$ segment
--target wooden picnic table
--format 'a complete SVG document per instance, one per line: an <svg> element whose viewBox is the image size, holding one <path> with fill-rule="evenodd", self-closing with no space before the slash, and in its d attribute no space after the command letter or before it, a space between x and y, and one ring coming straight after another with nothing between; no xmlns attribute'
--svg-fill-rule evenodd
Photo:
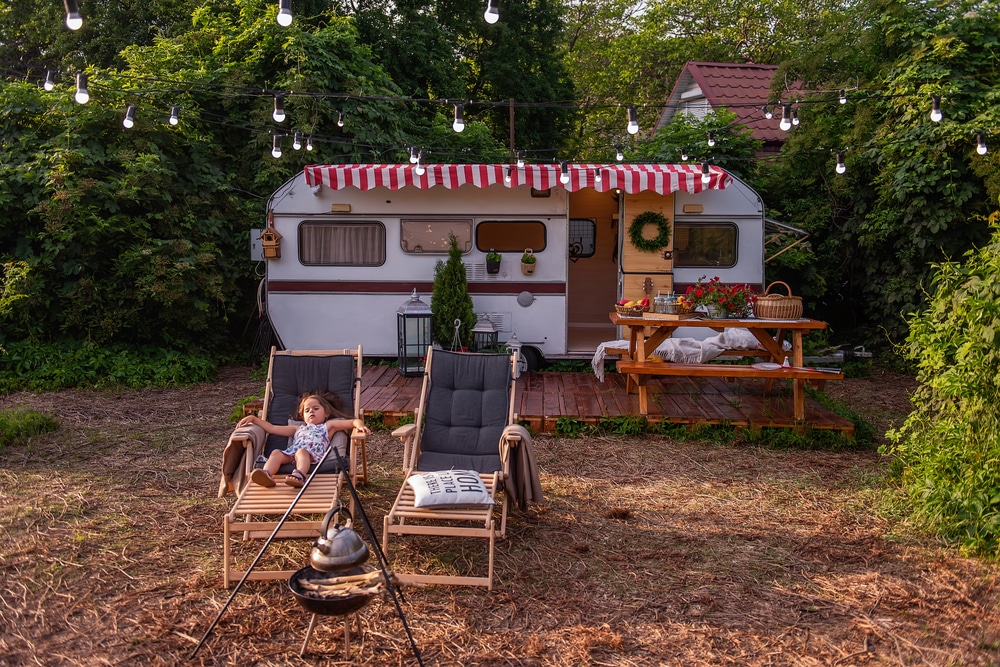
<svg viewBox="0 0 1000 667"><path fill-rule="evenodd" d="M788 320L769 320L752 318L730 319L711 319L698 317L683 319L648 318L639 316L623 316L611 311L610 318L613 324L628 329L629 344L627 358L618 363L618 370L629 374L628 391L633 381L638 388L641 414L648 414L646 383L649 376L677 375L760 378L770 382L776 379L790 379L793 383L794 418L799 421L805 418L805 384L807 380L843 379L842 373L816 370L804 366L803 336L810 331L826 329L827 323L807 318ZM649 360L653 351L680 327L708 328L720 332L727 328L742 328L747 330L758 340L759 348L750 350L735 350L730 353L763 358L771 367L713 364L661 363L657 360ZM790 334L791 349L786 351L783 344ZM788 356L789 366L782 364ZM774 369L774 363L782 367Z"/></svg>

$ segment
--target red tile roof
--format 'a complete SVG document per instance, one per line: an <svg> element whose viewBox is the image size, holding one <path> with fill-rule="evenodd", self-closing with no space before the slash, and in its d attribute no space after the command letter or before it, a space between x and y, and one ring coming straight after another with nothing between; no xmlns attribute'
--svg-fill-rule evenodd
<svg viewBox="0 0 1000 667"><path fill-rule="evenodd" d="M778 67L774 65L697 62L687 62L676 82L656 128L657 130L671 119L682 102L681 95L695 84L699 86L705 98L712 107L724 106L737 115L737 122L749 127L756 138L766 142L783 142L787 134L778 128L781 108L771 120L765 119L762 108L771 96L771 81Z"/></svg>

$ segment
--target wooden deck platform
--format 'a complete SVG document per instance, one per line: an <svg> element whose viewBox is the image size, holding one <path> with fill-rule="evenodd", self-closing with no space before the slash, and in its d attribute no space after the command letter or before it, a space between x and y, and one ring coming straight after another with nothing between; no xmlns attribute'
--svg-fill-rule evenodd
<svg viewBox="0 0 1000 667"><path fill-rule="evenodd" d="M854 424L806 396L806 423L796 423L793 416L791 384L776 382L769 396L764 396L764 381L745 379L671 377L651 379L649 383L649 422L666 421L681 424L725 424L753 428L779 428L836 430L846 437L853 436ZM591 372L529 372L518 379L515 401L517 414L532 430L540 432L554 431L559 417L569 417L585 423L596 423L607 417L639 415L638 395L625 393L625 376L608 371L602 384ZM365 413L380 412L387 424L392 425L401 417L414 413L419 399L421 377L408 378L399 375L393 366L369 366L364 369L361 400Z"/></svg>

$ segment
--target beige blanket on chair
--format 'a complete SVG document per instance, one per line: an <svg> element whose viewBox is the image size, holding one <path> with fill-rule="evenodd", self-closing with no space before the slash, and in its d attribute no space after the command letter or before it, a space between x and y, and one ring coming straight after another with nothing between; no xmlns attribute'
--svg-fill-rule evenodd
<svg viewBox="0 0 1000 667"><path fill-rule="evenodd" d="M249 457L250 466L258 455L262 453L267 436L266 432L259 426L252 425L235 429L231 435L223 453L222 472L218 494L219 498L241 489L246 482L245 478L247 465L245 456Z"/></svg>
<svg viewBox="0 0 1000 667"><path fill-rule="evenodd" d="M533 449L533 442L529 431L521 425L510 425L505 428L501 442L501 461L509 461L510 479L505 485L505 490L509 495L511 501L519 507L522 511L526 509L528 502L542 503L543 498L537 465ZM507 435L515 435L520 437L520 441L515 447L517 451L512 454Z"/></svg>

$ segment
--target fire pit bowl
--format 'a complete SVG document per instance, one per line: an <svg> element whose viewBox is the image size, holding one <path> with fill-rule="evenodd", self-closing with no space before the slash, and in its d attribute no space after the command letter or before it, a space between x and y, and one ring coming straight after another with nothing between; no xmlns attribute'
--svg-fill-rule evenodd
<svg viewBox="0 0 1000 667"><path fill-rule="evenodd" d="M338 572L323 572L307 566L295 572L289 579L289 589L302 607L311 613L325 615L346 615L361 609L381 591L381 573L368 564Z"/></svg>

